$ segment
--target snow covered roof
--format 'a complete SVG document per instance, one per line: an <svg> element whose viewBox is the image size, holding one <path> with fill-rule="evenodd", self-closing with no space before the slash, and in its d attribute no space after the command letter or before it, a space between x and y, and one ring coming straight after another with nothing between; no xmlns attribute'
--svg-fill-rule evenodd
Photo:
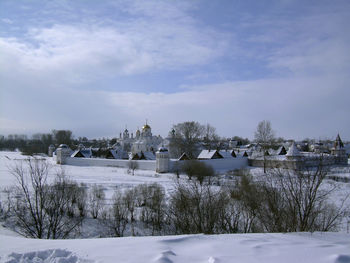
<svg viewBox="0 0 350 263"><path fill-rule="evenodd" d="M110 150L111 153L115 159L129 159L128 153L126 151L120 150Z"/></svg>
<svg viewBox="0 0 350 263"><path fill-rule="evenodd" d="M287 156L300 156L300 152L297 148L294 142L293 143L290 147L286 155Z"/></svg>
<svg viewBox="0 0 350 263"><path fill-rule="evenodd" d="M156 158L156 157L153 152L143 152L144 156L146 160L155 160Z"/></svg>
<svg viewBox="0 0 350 263"><path fill-rule="evenodd" d="M223 156L223 158L227 159L228 158L235 158L236 156L236 152L235 154L234 150L221 150L220 149L219 154Z"/></svg>
<svg viewBox="0 0 350 263"><path fill-rule="evenodd" d="M168 152L168 149L163 146L162 146L160 147L159 147L158 151L161 152Z"/></svg>
<svg viewBox="0 0 350 263"><path fill-rule="evenodd" d="M197 158L198 159L220 159L224 157L216 150L202 150L202 151Z"/></svg>
<svg viewBox="0 0 350 263"><path fill-rule="evenodd" d="M77 150L72 153L71 156L72 157L90 158L92 157L92 153L91 149L80 149L82 150Z"/></svg>
<svg viewBox="0 0 350 263"><path fill-rule="evenodd" d="M129 159L132 160L155 160L156 158L155 154L152 152L148 151L148 152L131 153L129 155Z"/></svg>
<svg viewBox="0 0 350 263"><path fill-rule="evenodd" d="M277 155L285 155L287 152L284 146L283 145L280 147L279 148L276 152Z"/></svg>

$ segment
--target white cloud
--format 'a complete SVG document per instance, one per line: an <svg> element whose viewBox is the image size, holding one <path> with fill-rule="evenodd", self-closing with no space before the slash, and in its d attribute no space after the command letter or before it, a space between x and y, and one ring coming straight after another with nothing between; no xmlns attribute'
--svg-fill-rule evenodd
<svg viewBox="0 0 350 263"><path fill-rule="evenodd" d="M4 23L9 24L13 24L13 21L10 19L6 18L2 18L1 21Z"/></svg>
<svg viewBox="0 0 350 263"><path fill-rule="evenodd" d="M187 66L204 64L215 58L223 55L226 44L224 37L212 31L198 28L190 24L179 23L175 20L161 22L150 19L137 19L126 22L117 22L112 25L104 26L85 24L74 24L70 25L56 24L51 27L31 28L25 38L4 37L0 38L0 48L4 51L1 55L3 65L12 64L16 68L20 67L25 71L30 71L34 74L60 75L72 82L90 79L93 75L95 80L104 75L130 75L157 70L172 69L180 69Z"/></svg>
<svg viewBox="0 0 350 263"><path fill-rule="evenodd" d="M271 120L278 136L297 137L333 136L338 131L346 137L350 132L348 122L350 92L348 88L350 59L348 50L350 35L346 30L343 15L327 14L295 19L290 17L279 18L262 16L237 26L238 32L220 32L201 24L189 15L187 11L193 8L192 3L138 1L123 3L123 11L131 15L125 19L105 20L94 23L83 19L78 23L56 22L52 25L31 27L23 37L0 37L0 77L2 84L0 100L0 133L25 129L29 132L47 131L47 129L72 129L76 135L93 137L101 135L115 136L127 124L133 130L148 118L156 134L166 135L172 124L188 120L194 120L214 125L221 135L229 136L238 135L251 137L258 122L264 119ZM187 71L178 76L183 79L182 86L172 93L165 87L164 92L121 92L116 81L114 91L108 91L97 84L109 76L130 76L142 73L160 72ZM212 85L192 85L185 82L196 83L214 82L210 78L224 70L230 73L233 67L239 68L241 63L254 73L256 69L252 60L261 62L262 69L268 71L269 77L238 82L223 78ZM197 68L219 62L216 72L207 72Z"/></svg>

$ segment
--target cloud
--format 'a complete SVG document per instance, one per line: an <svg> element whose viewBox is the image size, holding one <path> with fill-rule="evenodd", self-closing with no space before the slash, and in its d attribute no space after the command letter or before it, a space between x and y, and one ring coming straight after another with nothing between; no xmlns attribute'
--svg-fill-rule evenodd
<svg viewBox="0 0 350 263"><path fill-rule="evenodd" d="M9 24L13 24L13 21L10 19L6 18L2 18L1 21L4 23Z"/></svg>
<svg viewBox="0 0 350 263"><path fill-rule="evenodd" d="M130 8L137 14L141 12L148 16L128 19L110 21L106 18L104 23L95 24L88 21L70 24L58 23L44 27L37 26L29 27L24 37L0 37L0 48L5 51L2 55L2 64L10 64L15 68L19 68L34 75L47 75L51 77L58 74L71 82L88 81L92 78L96 79L106 76L127 76L155 71L168 70L179 70L189 66L205 64L223 55L228 43L224 36L210 29L197 27L184 12L165 4L156 5L151 2L143 5L140 1L139 9ZM153 16L153 12L162 13L161 17L154 18L147 15Z"/></svg>
<svg viewBox="0 0 350 263"><path fill-rule="evenodd" d="M191 2L122 1L118 2L109 2L113 15L98 17L100 10L93 10L87 6L79 11L80 17L75 19L69 2L62 12L70 14L66 22L56 18L52 9L44 11L53 16L49 23L29 23L22 34L0 35L0 76L2 87L0 91L0 133L30 133L55 129L72 129L75 135L92 137L103 136L117 136L126 125L133 131L148 119L155 134L167 135L172 124L189 120L213 124L222 136L240 135L252 138L257 123L264 119L270 120L278 136L299 138L321 136L333 136L337 133L350 134L348 121L349 103L348 75L350 62L348 50L350 35L346 29L349 19L345 11L331 9L306 15L287 16L271 13L241 18L223 29L215 21L205 22L197 18L202 9ZM163 88L154 92L149 88L153 83L142 82L144 76L154 75L162 79ZM140 78L141 91L132 93L133 87L123 85L122 78L132 79L136 76ZM170 92L169 86L176 86ZM293 2L286 3L293 6Z"/></svg>

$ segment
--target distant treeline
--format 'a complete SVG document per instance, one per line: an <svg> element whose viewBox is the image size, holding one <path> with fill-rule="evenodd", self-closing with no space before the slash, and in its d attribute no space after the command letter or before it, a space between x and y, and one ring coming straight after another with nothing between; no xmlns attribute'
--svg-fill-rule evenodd
<svg viewBox="0 0 350 263"><path fill-rule="evenodd" d="M6 150L13 151L18 150L22 152L23 154L30 155L38 153L47 153L50 145L57 147L61 144L65 144L73 149L77 148L79 144L83 144L86 147L93 147L100 148L107 147L116 143L116 138L110 139L102 138L104 139L98 139L89 140L85 137L74 138L71 130L52 130L52 133L38 133L31 136L31 138L28 138L27 135L11 134L6 137L0 134L0 150Z"/></svg>

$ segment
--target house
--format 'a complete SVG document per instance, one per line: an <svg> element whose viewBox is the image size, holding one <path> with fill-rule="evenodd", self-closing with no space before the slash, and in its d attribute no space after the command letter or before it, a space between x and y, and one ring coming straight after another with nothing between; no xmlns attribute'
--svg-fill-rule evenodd
<svg viewBox="0 0 350 263"><path fill-rule="evenodd" d="M123 149L119 149L117 150L109 150L109 154L107 154L106 158L113 159L121 159L128 160L129 158L128 154L127 152L122 150Z"/></svg>
<svg viewBox="0 0 350 263"><path fill-rule="evenodd" d="M74 151L71 155L71 157L82 158L90 158L92 157L92 153L91 149L82 149Z"/></svg>
<svg viewBox="0 0 350 263"><path fill-rule="evenodd" d="M186 155L188 154L184 153L177 159L181 161L184 160L190 160L190 158Z"/></svg>
<svg viewBox="0 0 350 263"><path fill-rule="evenodd" d="M277 152L277 155L286 155L287 152L284 146L282 146L277 150L276 154Z"/></svg>
<svg viewBox="0 0 350 263"><path fill-rule="evenodd" d="M138 153L130 153L129 155L129 159L132 160L156 160L156 157L154 153L149 151L145 152L142 152L142 151Z"/></svg>
<svg viewBox="0 0 350 263"><path fill-rule="evenodd" d="M202 150L198 157L196 158L199 160L216 159L223 159L224 157L216 150Z"/></svg>
<svg viewBox="0 0 350 263"><path fill-rule="evenodd" d="M156 157L154 153L150 151L145 152L143 153L145 157L146 160L156 160Z"/></svg>
<svg viewBox="0 0 350 263"><path fill-rule="evenodd" d="M144 152L139 152L141 153L129 153L129 160L145 160L146 158L143 153Z"/></svg>
<svg viewBox="0 0 350 263"><path fill-rule="evenodd" d="M223 155L223 158L227 159L228 158L235 158L237 157L235 152L233 151L235 150L220 150L219 153L222 157Z"/></svg>

